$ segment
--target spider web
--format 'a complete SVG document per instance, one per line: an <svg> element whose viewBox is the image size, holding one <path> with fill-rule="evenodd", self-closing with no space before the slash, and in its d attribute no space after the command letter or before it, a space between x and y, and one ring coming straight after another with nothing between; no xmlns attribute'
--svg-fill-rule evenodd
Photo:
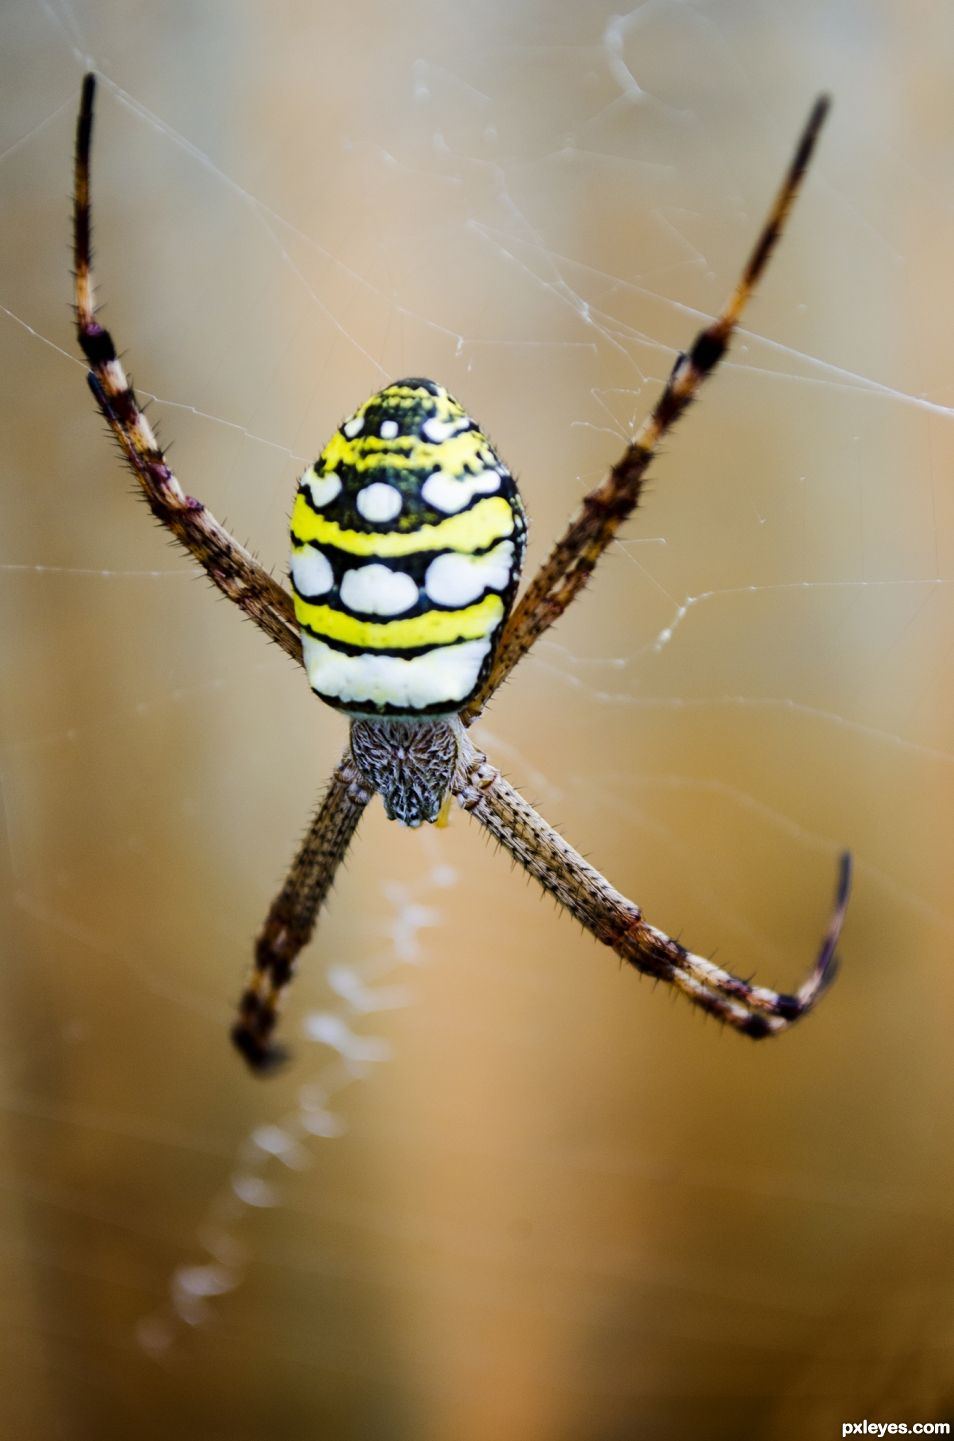
<svg viewBox="0 0 954 1441"><path fill-rule="evenodd" d="M950 1404L951 1302L952 721L954 384L947 299L952 241L950 15L942 6L693 4L492 6L142 8L51 0L0 16L4 96L0 326L7 390L0 580L5 609L0 777L3 808L3 1431L14 1437L404 1437L822 1436L849 1420L938 1421ZM343 414L389 377L434 374L480 419L519 478L532 520L530 567L623 445L681 349L730 288L816 90L837 97L815 168L737 345L654 467L647 499L582 600L516 673L479 730L493 760L657 923L741 973L790 988L810 965L842 845L856 853L856 888L838 985L814 1018L775 1046L750 1047L630 975L540 898L466 822L410 835L369 813L286 1009L293 1065L266 1085L251 1081L224 1041L255 931L344 736L342 724L150 527L94 417L68 326L67 191L78 80L90 65L102 75L93 171L98 276L105 313L186 486L279 570L295 477Z"/></svg>

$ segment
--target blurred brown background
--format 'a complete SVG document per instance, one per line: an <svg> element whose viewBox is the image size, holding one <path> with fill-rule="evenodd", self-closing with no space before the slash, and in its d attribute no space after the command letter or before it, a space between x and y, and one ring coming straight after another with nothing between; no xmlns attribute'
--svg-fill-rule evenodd
<svg viewBox="0 0 954 1441"><path fill-rule="evenodd" d="M0 545L3 849L0 1224L0 1431L11 1438L519 1438L831 1438L847 1420L934 1421L952 1416L954 1321L951 1128L954 431L951 8L939 3L649 3L616 20L612 3L164 5L12 0L0 14L0 330L5 388ZM734 355L658 462L646 503L581 603L499 697L480 732L498 763L659 924L741 972L789 988L805 973L827 914L838 849L851 845L858 869L839 982L815 1017L776 1043L753 1047L621 969L456 817L449 831L408 834L370 814L285 1013L294 1062L266 1085L250 1079L224 1038L253 937L344 734L341 720L310 697L301 674L209 590L150 523L94 414L70 331L67 191L78 82L88 66L101 73L94 183L99 296L185 483L279 569L295 478L343 415L390 376L435 374L482 420L523 483L536 563L583 490L614 458L696 324L730 288L815 92L837 97L814 171Z"/></svg>

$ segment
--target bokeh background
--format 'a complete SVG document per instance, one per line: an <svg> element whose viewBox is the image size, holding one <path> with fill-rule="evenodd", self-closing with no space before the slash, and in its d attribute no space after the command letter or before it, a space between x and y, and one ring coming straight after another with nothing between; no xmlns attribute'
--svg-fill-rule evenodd
<svg viewBox="0 0 954 1441"><path fill-rule="evenodd" d="M128 0L9 0L0 13L0 241L3 908L0 1073L0 1429L10 1438L435 1438L831 1438L850 1420L941 1421L954 1413L952 734L954 475L952 10L942 3L650 1L619 17L610 3L131 4ZM433 373L480 418L523 483L536 563L582 493L616 456L682 347L731 286L814 94L828 88L837 102L803 198L732 356L657 463L647 500L585 597L499 696L479 732L498 764L656 922L739 971L788 989L806 972L828 911L838 850L851 846L858 868L838 984L811 1020L777 1042L754 1047L632 975L541 897L461 814L447 831L407 834L370 812L286 1008L292 1065L265 1084L248 1077L224 1037L255 933L344 734L292 665L209 589L150 523L92 408L71 334L67 204L75 104L86 67L101 74L94 180L99 296L185 484L280 571L295 479L342 416L389 377Z"/></svg>

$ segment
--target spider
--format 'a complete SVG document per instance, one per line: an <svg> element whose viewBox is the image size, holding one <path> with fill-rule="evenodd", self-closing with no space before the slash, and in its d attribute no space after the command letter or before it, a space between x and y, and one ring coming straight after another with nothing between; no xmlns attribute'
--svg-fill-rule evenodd
<svg viewBox="0 0 954 1441"><path fill-rule="evenodd" d="M834 909L811 973L794 995L776 992L733 975L658 930L523 799L469 738L469 727L516 665L584 588L600 557L638 503L648 467L663 437L679 419L725 352L748 299L767 265L805 172L829 106L827 96L817 99L757 242L723 310L677 358L660 396L605 479L586 498L514 609L527 526L517 485L478 426L441 385L414 377L388 385L353 412L301 478L291 520L291 595L176 480L133 391L109 332L97 321L91 272L89 167L96 77L84 78L76 136L74 216L75 308L79 343L90 367L87 382L155 517L195 559L215 585L306 671L312 690L350 718L350 739L255 944L254 963L230 1035L253 1071L267 1071L285 1055L273 1038L280 1002L363 813L374 793L381 795L388 817L411 827L443 821L452 797L596 938L638 971L673 985L694 1004L752 1038L777 1034L811 1010L832 980L850 886L851 857L842 855Z"/></svg>

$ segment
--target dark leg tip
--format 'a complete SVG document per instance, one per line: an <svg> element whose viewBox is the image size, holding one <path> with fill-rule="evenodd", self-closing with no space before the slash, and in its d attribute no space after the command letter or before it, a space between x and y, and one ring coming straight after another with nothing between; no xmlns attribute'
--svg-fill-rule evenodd
<svg viewBox="0 0 954 1441"><path fill-rule="evenodd" d="M92 129L93 110L96 86L96 77L91 71L84 76L81 93L81 99L77 125L77 157L84 166L88 163Z"/></svg>
<svg viewBox="0 0 954 1441"><path fill-rule="evenodd" d="M745 1021L740 1028L743 1033L753 1039L762 1039L771 1034L771 1027L767 1018L759 1013L752 1013Z"/></svg>
<svg viewBox="0 0 954 1441"><path fill-rule="evenodd" d="M850 895L853 869L853 861L852 854L848 851L844 851L839 858L839 874L836 895L836 906L840 908L846 906Z"/></svg>
<svg viewBox="0 0 954 1441"><path fill-rule="evenodd" d="M232 1028L231 1037L233 1044L243 1057L254 1074L262 1076L270 1074L281 1068L287 1059L287 1053L283 1047L268 1042L251 1030L248 1025L240 1021Z"/></svg>

